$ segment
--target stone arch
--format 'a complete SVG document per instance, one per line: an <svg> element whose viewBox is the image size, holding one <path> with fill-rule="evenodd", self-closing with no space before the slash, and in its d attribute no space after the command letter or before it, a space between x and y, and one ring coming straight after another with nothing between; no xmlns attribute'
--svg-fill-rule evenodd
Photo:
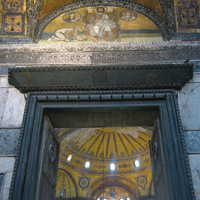
<svg viewBox="0 0 200 200"><path fill-rule="evenodd" d="M67 170L62 168L58 168L59 171L62 171L68 175L71 180L73 184L75 189L76 197L78 197L79 196L78 191L77 185L75 179L72 175L72 174L67 171Z"/></svg>
<svg viewBox="0 0 200 200"><path fill-rule="evenodd" d="M87 194L87 198L93 198L97 192L103 189L103 187L116 186L123 187L121 188L126 188L131 194L135 196L135 198L139 199L140 195L139 191L136 185L131 181L123 177L115 176L109 177L111 176L107 176L99 179L91 185L88 189Z"/></svg>
<svg viewBox="0 0 200 200"><path fill-rule="evenodd" d="M56 9L43 18L39 23L35 31L34 38L33 37L34 42L38 42L41 37L44 30L47 25L54 19L60 15L66 12L67 12L81 8L85 7L100 6L110 6L126 8L137 12L142 14L154 22L161 32L162 37L165 41L170 39L170 32L167 24L165 20L154 11L150 8L138 3L125 0L121 0L111 1L112 0L103 1L101 0L93 2L93 1L82 0L77 2L62 6Z"/></svg>

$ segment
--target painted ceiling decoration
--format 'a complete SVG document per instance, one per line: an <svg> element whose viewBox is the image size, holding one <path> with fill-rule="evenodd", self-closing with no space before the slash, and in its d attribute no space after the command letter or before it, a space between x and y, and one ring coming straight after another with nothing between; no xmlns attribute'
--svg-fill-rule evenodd
<svg viewBox="0 0 200 200"><path fill-rule="evenodd" d="M61 197L71 199L75 198L96 199L100 198L110 200L114 199L118 200L122 198L125 200L138 200L142 198L146 198L153 199L154 194L152 182L152 176L150 156L149 145L149 141L152 135L152 131L149 129L141 127L105 127L103 128L78 128L58 129L57 131L61 141L60 155L58 168L56 196L58 200ZM114 165L114 169L111 168L111 164Z"/></svg>
<svg viewBox="0 0 200 200"><path fill-rule="evenodd" d="M198 0L125 0L100 0L96 1L80 0L62 0L58 1L54 0L1 0L0 5L0 12L1 10L0 21L1 25L0 38L3 41L28 42L47 42L48 38L53 43L53 38L60 42L86 42L90 41L95 42L107 41L111 42L136 41L145 41L144 38L148 41L175 40L200 40L200 24L199 13L200 9ZM56 26L54 22L58 22ZM106 24L104 23L106 19Z"/></svg>

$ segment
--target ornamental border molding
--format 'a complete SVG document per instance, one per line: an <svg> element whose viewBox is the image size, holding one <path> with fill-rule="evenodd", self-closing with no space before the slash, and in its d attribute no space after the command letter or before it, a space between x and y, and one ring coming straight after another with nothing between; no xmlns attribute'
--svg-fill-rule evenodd
<svg viewBox="0 0 200 200"><path fill-rule="evenodd" d="M39 53L53 53L58 52L62 53L67 52L91 52L112 51L142 51L169 50L191 50L200 49L200 43L199 41L191 42L183 42L167 41L165 42L107 42L91 43L93 42L84 43L56 44L4 44L0 45L0 52L3 53L22 53L26 52Z"/></svg>
<svg viewBox="0 0 200 200"><path fill-rule="evenodd" d="M160 4L162 8L168 23L171 27L170 31L172 31L169 33L173 34L171 33L176 32L176 21L175 17L176 18L174 10L174 1L172 0L159 0Z"/></svg>
<svg viewBox="0 0 200 200"><path fill-rule="evenodd" d="M32 68L34 67L24 67L10 68L8 69L9 73L8 81L9 79L10 81L10 73L13 72L29 72L56 71L77 71L81 70L84 71L89 70L87 71L100 70L138 70L157 69L187 69L188 67L192 68L193 66L193 64L166 64L156 65L152 64L146 65L132 65L126 64L128 65L115 65L105 66L107 65L101 66L73 66L67 67L65 66L61 67L51 66ZM191 75L192 77L192 72Z"/></svg>

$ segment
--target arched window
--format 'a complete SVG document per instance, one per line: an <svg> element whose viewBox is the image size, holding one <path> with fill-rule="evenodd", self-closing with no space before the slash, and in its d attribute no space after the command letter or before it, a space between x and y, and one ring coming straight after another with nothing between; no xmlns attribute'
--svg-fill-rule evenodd
<svg viewBox="0 0 200 200"><path fill-rule="evenodd" d="M65 189L61 189L60 192L60 197L65 198L66 198L66 190Z"/></svg>

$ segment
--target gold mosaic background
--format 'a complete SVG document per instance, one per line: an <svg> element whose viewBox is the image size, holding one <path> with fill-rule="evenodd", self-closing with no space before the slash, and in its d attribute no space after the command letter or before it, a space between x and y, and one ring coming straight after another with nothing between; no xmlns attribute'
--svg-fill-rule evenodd
<svg viewBox="0 0 200 200"><path fill-rule="evenodd" d="M159 41L163 41L158 29L154 23L146 17L141 14L134 12L130 10L116 7L91 7L89 8L83 8L67 13L62 14L51 22L45 29L43 33L42 41L53 42L73 42L96 41L115 41L119 42L140 41L152 40ZM70 17L75 19L70 21ZM102 8L102 13L97 11L99 10L101 11Z"/></svg>
<svg viewBox="0 0 200 200"><path fill-rule="evenodd" d="M59 135L62 139L60 151L60 156L58 168L56 197L59 198L63 188L66 192L66 198L73 198L78 197L85 198L89 198L93 197L95 199L104 195L108 199L112 199L110 193L113 189L116 190L116 199L129 197L132 199L138 199L141 197L148 197L154 195L153 189L151 165L149 147L149 140L151 139L152 133L150 130L139 127L114 127L108 128L92 128L70 129L65 129L61 131ZM116 166L115 172L111 172L109 166L112 161ZM91 165L89 169L85 169L85 161L90 161ZM134 161L138 159L140 162L140 167L138 168L134 165ZM73 159L67 163L67 157L71 154Z"/></svg>
<svg viewBox="0 0 200 200"><path fill-rule="evenodd" d="M43 4L41 4L40 0L36 0L32 1L28 0L0 0L0 27L1 25L0 37L4 37L6 38L10 37L23 38L30 37L27 31L30 27L29 33L34 33L34 29L33 31L32 28L37 29L37 25L47 16L56 9L64 5L67 5L71 3L78 2L78 0L62 0L58 1L54 0L44 0ZM120 8L107 8L105 9L105 13L120 26L120 30L113 30L116 32L120 33L120 37L114 36L116 38L107 41L161 41L162 39L160 33L156 32L157 29L154 23L149 19L138 13L136 19L129 21L125 21L121 18L119 14L126 9ZM176 33L189 33L200 34L200 21L199 17L200 9L200 0L174 0L174 11L176 22ZM64 27L67 28L72 28L80 26L86 27L88 23L84 23L82 18L78 23L70 24L63 21L62 15L52 21L46 28L43 35L41 42L43 42L48 39L48 36L55 33L55 31ZM154 10L161 17L166 20L166 17L160 4L159 0L130 0L136 2ZM84 17L84 11L88 9L90 14L97 12L88 7L76 10L74 11L81 14L81 17ZM87 39L79 37L78 42L83 41L96 41L93 37L91 38L86 37ZM119 20L112 16L112 9L115 9L119 16ZM32 17L27 18L29 13L32 13ZM84 30L80 30L82 31L81 37L84 35ZM106 38L102 36L104 42ZM37 13L38 9L40 11ZM36 26L33 25L34 22ZM148 30L146 32L143 30ZM129 32L127 33L127 29Z"/></svg>
<svg viewBox="0 0 200 200"><path fill-rule="evenodd" d="M24 0L1 0L0 5L0 14L1 12L0 18L1 32L0 36L7 37L26 37L27 25L26 5L26 1Z"/></svg>

